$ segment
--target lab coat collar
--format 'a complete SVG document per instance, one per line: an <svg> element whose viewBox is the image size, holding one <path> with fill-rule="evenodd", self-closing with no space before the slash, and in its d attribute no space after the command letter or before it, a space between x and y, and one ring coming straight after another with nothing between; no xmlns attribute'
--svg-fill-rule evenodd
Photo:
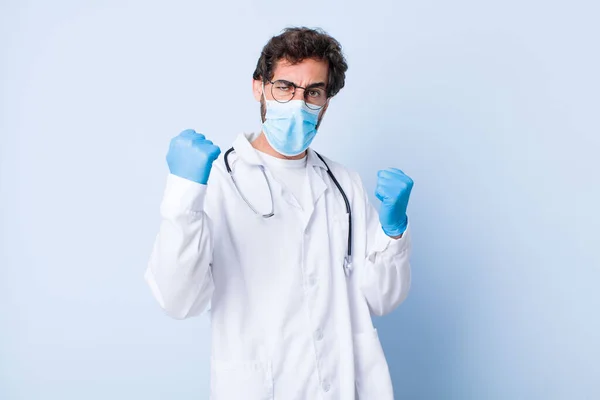
<svg viewBox="0 0 600 400"><path fill-rule="evenodd" d="M308 149L307 161L307 165L310 165L314 167L319 167L325 170L327 170L327 166L325 164L317 155L315 151L311 148Z"/></svg>
<svg viewBox="0 0 600 400"><path fill-rule="evenodd" d="M259 133L245 133L239 134L233 144L233 145L238 157L248 164L253 165L264 165L264 162L257 152L257 150L250 144L261 134ZM314 150L309 147L307 157L307 166L318 167L326 170L327 168L323 161L318 157Z"/></svg>
<svg viewBox="0 0 600 400"><path fill-rule="evenodd" d="M252 165L264 165L264 164L257 152L251 145L251 141L255 140L258 135L254 133L243 133L238 135L233 144L237 157L242 160L246 163Z"/></svg>

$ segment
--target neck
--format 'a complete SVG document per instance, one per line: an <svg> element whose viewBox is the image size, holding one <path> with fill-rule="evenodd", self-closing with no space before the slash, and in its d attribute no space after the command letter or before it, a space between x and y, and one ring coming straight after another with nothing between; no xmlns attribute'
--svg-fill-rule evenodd
<svg viewBox="0 0 600 400"><path fill-rule="evenodd" d="M301 159L306 156L306 151L294 156L286 156L281 154L274 149L272 147L268 142L263 131L251 144L255 149L259 151L274 157L282 159L294 160Z"/></svg>

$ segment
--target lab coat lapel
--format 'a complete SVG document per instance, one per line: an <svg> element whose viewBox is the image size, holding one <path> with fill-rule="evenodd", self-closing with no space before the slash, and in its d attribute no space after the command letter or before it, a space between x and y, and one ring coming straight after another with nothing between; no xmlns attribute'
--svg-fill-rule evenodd
<svg viewBox="0 0 600 400"><path fill-rule="evenodd" d="M321 174L326 172L313 166L309 166L307 171L312 195L312 203L313 209L315 208L317 203L322 196L324 192L328 189L328 187L323 178Z"/></svg>
<svg viewBox="0 0 600 400"><path fill-rule="evenodd" d="M309 147L307 157L307 163L310 186L311 186L313 209L322 195L328 187L324 177L327 172L327 168L323 161L318 157L314 150Z"/></svg>
<svg viewBox="0 0 600 400"><path fill-rule="evenodd" d="M307 212L304 229L306 229L312 217L320 199L328 188L327 184L324 177L326 173L326 166L318 157L313 150L309 148L307 158L307 172L312 198L312 207Z"/></svg>

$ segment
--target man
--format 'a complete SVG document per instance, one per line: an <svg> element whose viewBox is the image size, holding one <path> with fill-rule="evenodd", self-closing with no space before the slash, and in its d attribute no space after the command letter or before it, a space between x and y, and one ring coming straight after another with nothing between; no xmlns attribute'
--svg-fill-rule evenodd
<svg viewBox="0 0 600 400"><path fill-rule="evenodd" d="M288 28L265 44L253 76L253 94L261 106L262 130L258 135L239 135L232 148L219 158L220 149L203 135L187 129L171 141L167 159L170 172L161 208L162 221L145 277L160 305L170 316L180 319L198 315L210 308L212 332L211 398L233 400L356 399L381 400L394 399L388 367L371 316L389 313L405 299L410 285L410 239L406 211L413 181L398 169L379 170L376 196L382 202L379 216L369 203L359 175L308 148L332 98L343 87L347 65L338 42L320 30Z"/></svg>

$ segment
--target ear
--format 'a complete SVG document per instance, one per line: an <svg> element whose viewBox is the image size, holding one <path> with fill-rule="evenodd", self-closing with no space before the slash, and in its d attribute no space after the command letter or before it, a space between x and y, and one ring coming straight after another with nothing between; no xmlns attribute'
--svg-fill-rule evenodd
<svg viewBox="0 0 600 400"><path fill-rule="evenodd" d="M253 90L253 94L256 101L260 102L262 95L263 89L262 80L254 80L253 78L252 84Z"/></svg>

